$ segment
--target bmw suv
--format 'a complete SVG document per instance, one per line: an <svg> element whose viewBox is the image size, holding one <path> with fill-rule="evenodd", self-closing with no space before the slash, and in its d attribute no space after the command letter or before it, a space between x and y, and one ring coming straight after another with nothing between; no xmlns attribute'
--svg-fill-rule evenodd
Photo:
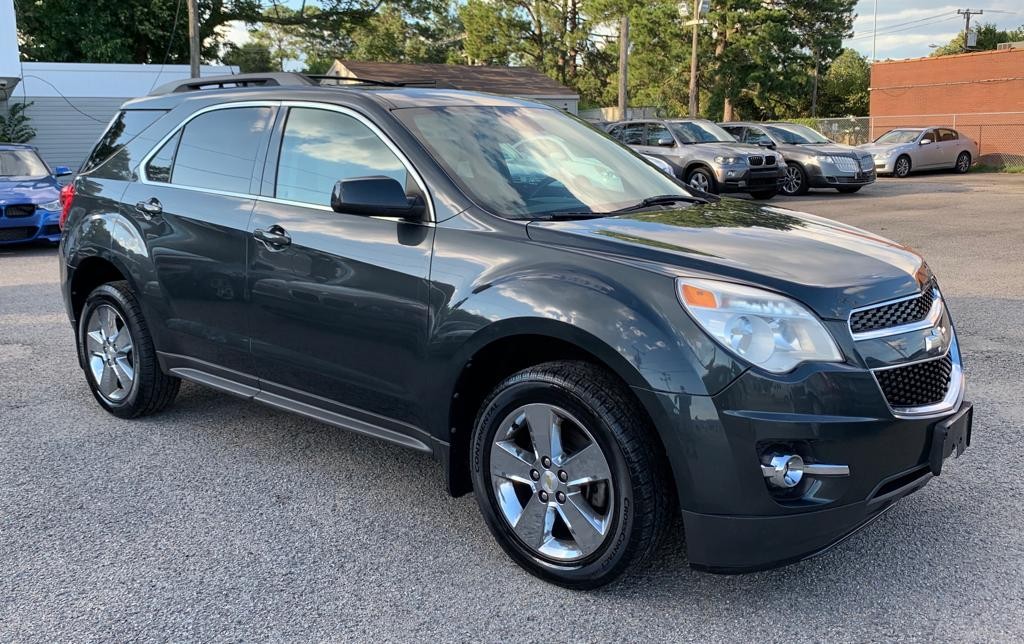
<svg viewBox="0 0 1024 644"><path fill-rule="evenodd" d="M157 413L173 402L182 379L432 455L442 464L450 494L474 493L484 520L507 555L537 576L571 588L598 587L646 558L663 537L686 549L691 566L713 572L743 572L794 562L831 547L937 476L971 441L972 404L966 401L958 339L936 278L918 253L879 236L817 217L696 193L616 141L551 107L495 95L363 83L332 88L299 74L209 78L172 85L125 104L64 196L61 243L63 294L85 380L100 407L124 419ZM668 528L680 512L685 536Z"/></svg>

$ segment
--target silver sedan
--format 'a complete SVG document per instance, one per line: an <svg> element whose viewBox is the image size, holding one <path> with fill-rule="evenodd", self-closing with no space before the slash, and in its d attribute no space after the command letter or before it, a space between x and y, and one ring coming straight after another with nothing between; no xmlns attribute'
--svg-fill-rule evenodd
<svg viewBox="0 0 1024 644"><path fill-rule="evenodd" d="M888 131L872 143L858 146L872 155L877 173L891 174L897 177L906 177L912 171L930 169L952 169L959 173L966 173L979 155L979 147L976 142L953 129L941 127L929 127L925 128L900 128Z"/></svg>

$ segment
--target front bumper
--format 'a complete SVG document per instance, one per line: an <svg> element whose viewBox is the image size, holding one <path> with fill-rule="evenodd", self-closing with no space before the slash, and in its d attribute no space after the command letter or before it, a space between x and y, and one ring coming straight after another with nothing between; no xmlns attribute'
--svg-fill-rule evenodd
<svg viewBox="0 0 1024 644"><path fill-rule="evenodd" d="M845 365L803 366L788 374L773 377L750 369L720 393L710 397L659 393L661 418L675 418L676 424L669 434L661 432L675 477L685 527L687 554L691 567L718 573L742 573L785 565L826 551L878 517L897 501L923 487L935 475L933 451L937 425L971 406L966 401L943 415L924 418L897 418L892 414L870 372ZM809 462L848 465L848 476L808 478L791 491L770 487L759 467L764 454L772 452L797 453Z"/></svg>
<svg viewBox="0 0 1024 644"><path fill-rule="evenodd" d="M37 208L33 214L28 216L7 216L5 208L0 214L0 245L17 244L38 241L59 242L61 235L59 224L60 213L56 211L48 211Z"/></svg>
<svg viewBox="0 0 1024 644"><path fill-rule="evenodd" d="M870 185L876 181L876 172L874 168L853 172L844 172L835 168L823 167L808 165L808 180L810 188L835 188Z"/></svg>
<svg viewBox="0 0 1024 644"><path fill-rule="evenodd" d="M875 170L877 174L892 174L894 171L895 161L898 155L893 155L883 159L874 158Z"/></svg>
<svg viewBox="0 0 1024 644"><path fill-rule="evenodd" d="M715 172L720 193L747 193L777 190L784 176L784 168L780 166L763 166L756 168L745 166L717 166Z"/></svg>

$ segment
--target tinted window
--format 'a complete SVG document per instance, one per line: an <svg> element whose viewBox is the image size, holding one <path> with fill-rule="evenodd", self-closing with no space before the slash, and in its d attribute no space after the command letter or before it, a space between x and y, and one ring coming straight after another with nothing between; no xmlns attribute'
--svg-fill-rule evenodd
<svg viewBox="0 0 1024 644"><path fill-rule="evenodd" d="M292 108L289 113L284 133L278 165L275 194L277 198L308 203L329 205L332 188L337 181L356 177L387 176L398 180L404 187L407 183L407 172L404 165L385 143L365 125L353 117L339 112L308 108Z"/></svg>
<svg viewBox="0 0 1024 644"><path fill-rule="evenodd" d="M171 181L175 184L238 193L248 193L254 164L259 148L270 125L272 111L269 107L246 107L216 110L203 114L188 122L183 131L174 160Z"/></svg>
<svg viewBox="0 0 1024 644"><path fill-rule="evenodd" d="M644 145L644 138L645 124L641 123L625 124L621 140L628 145Z"/></svg>
<svg viewBox="0 0 1024 644"><path fill-rule="evenodd" d="M742 140L746 143L756 145L768 145L772 144L772 139L762 130L759 128L749 126L745 128L745 134Z"/></svg>
<svg viewBox="0 0 1024 644"><path fill-rule="evenodd" d="M662 124L650 123L647 128L646 141L646 145L651 146L659 146L659 140L665 138L672 142L672 137L667 127Z"/></svg>
<svg viewBox="0 0 1024 644"><path fill-rule="evenodd" d="M123 110L112 121L98 142L81 168L81 172L86 172L95 168L104 163L166 112L162 110Z"/></svg>
<svg viewBox="0 0 1024 644"><path fill-rule="evenodd" d="M152 157L148 163L145 171L148 180L156 182L169 183L171 179L171 173L174 160L181 134L180 132L176 134L161 147L157 154Z"/></svg>
<svg viewBox="0 0 1024 644"><path fill-rule="evenodd" d="M741 142L743 141L745 130L742 126L731 126L723 125L722 128L738 141Z"/></svg>
<svg viewBox="0 0 1024 644"><path fill-rule="evenodd" d="M955 131L947 129L943 129L939 131L941 141L954 141L958 139L958 135Z"/></svg>
<svg viewBox="0 0 1024 644"><path fill-rule="evenodd" d="M921 140L927 139L935 142L939 140L938 134L938 130L927 130Z"/></svg>

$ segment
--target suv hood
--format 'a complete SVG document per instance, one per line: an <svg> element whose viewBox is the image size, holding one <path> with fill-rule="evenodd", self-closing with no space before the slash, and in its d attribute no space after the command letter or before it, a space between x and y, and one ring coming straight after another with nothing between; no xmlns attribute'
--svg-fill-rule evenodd
<svg viewBox="0 0 1024 644"><path fill-rule="evenodd" d="M32 203L36 204L49 202L59 198L59 190L57 182L52 177L34 178L0 177L0 204L5 202L10 204L23 203Z"/></svg>
<svg viewBox="0 0 1024 644"><path fill-rule="evenodd" d="M816 311L823 318L846 319L851 309L920 292L931 274L923 258L911 249L871 233L819 217L734 199L723 199L716 202L666 210L584 220L529 223L527 230L533 240L605 255L640 264L667 275L694 276L733 281L766 288L794 297Z"/></svg>
<svg viewBox="0 0 1024 644"><path fill-rule="evenodd" d="M756 155L766 153L763 149L756 146L736 142L732 143L726 142L721 142L717 143L705 143L687 144L678 146L677 150L679 154L692 154L698 157L708 159L712 159L716 156Z"/></svg>

